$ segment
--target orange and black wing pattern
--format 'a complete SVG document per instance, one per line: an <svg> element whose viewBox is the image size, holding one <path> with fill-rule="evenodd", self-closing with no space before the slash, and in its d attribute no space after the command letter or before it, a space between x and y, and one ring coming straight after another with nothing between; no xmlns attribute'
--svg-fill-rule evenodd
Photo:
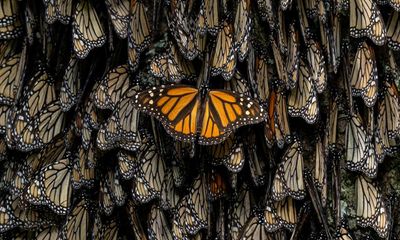
<svg viewBox="0 0 400 240"><path fill-rule="evenodd" d="M195 141L197 130L197 119L200 106L200 99L198 89L185 85L170 85L166 86L162 85L162 86L143 91L135 96L134 105L137 109L150 115L161 121L168 133L179 140L186 141Z"/></svg>
<svg viewBox="0 0 400 240"><path fill-rule="evenodd" d="M205 101L204 110L202 113L201 130L199 138L199 143L203 145L218 144L227 138L232 131L242 126L252 124L258 123L264 120L266 116L266 112L261 108L257 101L253 100L252 98L237 94L233 92L221 90L210 90Z"/></svg>

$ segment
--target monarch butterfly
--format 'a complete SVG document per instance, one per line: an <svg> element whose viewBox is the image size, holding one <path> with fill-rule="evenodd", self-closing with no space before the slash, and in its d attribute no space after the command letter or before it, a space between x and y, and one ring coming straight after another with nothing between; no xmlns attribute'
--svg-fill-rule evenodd
<svg viewBox="0 0 400 240"><path fill-rule="evenodd" d="M64 225L63 232L61 233L64 238L69 239L86 239L89 227L90 222L90 215L88 203L86 202L85 198L82 198L72 209L72 211L70 212Z"/></svg>
<svg viewBox="0 0 400 240"><path fill-rule="evenodd" d="M47 23L52 24L57 20L58 20L62 23L67 25L70 22L72 13L72 0L45 0L45 7L46 9L45 14L45 18Z"/></svg>
<svg viewBox="0 0 400 240"><path fill-rule="evenodd" d="M237 52L238 50L238 57L239 61L243 61L247 55L248 49L249 33L250 35L251 30L252 22L249 11L250 11L250 1L246 0L240 0L236 11L234 25L234 47Z"/></svg>
<svg viewBox="0 0 400 240"><path fill-rule="evenodd" d="M119 146L127 150L134 151L138 149L141 141L140 136L138 132L139 116L139 112L134 107L132 98L130 98L136 94L136 89L129 89L126 93L122 100L117 103L112 114L108 119L106 123L101 125L99 131L97 135L97 143L100 149L104 150L113 148Z"/></svg>
<svg viewBox="0 0 400 240"><path fill-rule="evenodd" d="M178 205L178 201L180 200L180 195L179 197L178 191L174 184L174 180L172 171L167 170L161 187L160 206L165 210L172 210L176 209Z"/></svg>
<svg viewBox="0 0 400 240"><path fill-rule="evenodd" d="M40 143L45 144L49 143L54 137L60 134L64 130L65 122L65 113L61 109L61 105L59 101L49 104L46 108L39 112L38 125L38 139Z"/></svg>
<svg viewBox="0 0 400 240"><path fill-rule="evenodd" d="M268 203L264 210L263 216L265 220L265 226L268 232L274 232L282 228L282 225L278 218L277 219L276 211L271 201L268 201Z"/></svg>
<svg viewBox="0 0 400 240"><path fill-rule="evenodd" d="M185 227L187 232L193 235L197 233L200 229L208 227L208 221L209 201L207 193L208 193L206 177L204 173L203 173L194 178L194 182L191 187L189 194L187 196L187 208L189 212L186 214L186 218Z"/></svg>
<svg viewBox="0 0 400 240"><path fill-rule="evenodd" d="M115 205L117 206L121 206L125 204L126 196L126 194L122 188L121 183L120 183L116 173L111 170L107 172L107 173L100 181L99 202L100 202L101 209L107 216L111 215Z"/></svg>
<svg viewBox="0 0 400 240"><path fill-rule="evenodd" d="M228 225L230 228L229 234L232 239L238 239L239 234L243 228L247 220L250 216L251 212L251 195L250 188L244 182L243 184L233 196L233 200L231 205L229 209L228 220Z"/></svg>
<svg viewBox="0 0 400 240"><path fill-rule="evenodd" d="M179 140L186 141L194 141L199 133L198 143L203 145L216 144L221 142L235 129L244 125L257 123L263 120L265 115L263 110L258 103L249 98L245 98L232 92L220 90L208 90L205 96L201 96L198 89L184 85L176 85L164 86L165 85L142 92L135 96L134 106L140 110L153 116L162 122L168 133ZM202 119L199 119L200 115Z"/></svg>
<svg viewBox="0 0 400 240"><path fill-rule="evenodd" d="M77 102L78 98L80 94L81 83L79 67L78 62L79 64L79 60L72 56L65 71L60 92L60 97L61 109L65 112L69 111Z"/></svg>
<svg viewBox="0 0 400 240"><path fill-rule="evenodd" d="M211 68L211 75L214 76L221 74L225 80L230 80L233 75L235 69L236 63L236 58L234 49L234 45L233 32L232 25L225 21L224 21L222 26L217 34L216 44L214 48L210 64Z"/></svg>
<svg viewBox="0 0 400 240"><path fill-rule="evenodd" d="M387 26L387 34L388 46L392 48L392 49L396 51L400 50L400 31L399 33L400 26L398 22L399 22L399 15L397 11L393 11L388 21L389 24ZM400 4L399 2L399 6L400 8Z"/></svg>
<svg viewBox="0 0 400 240"><path fill-rule="evenodd" d="M375 44L380 46L384 44L386 39L386 29L380 12L375 2L371 0L357 0L353 1L350 1L350 36L357 38L365 36L371 39Z"/></svg>
<svg viewBox="0 0 400 240"><path fill-rule="evenodd" d="M315 85L315 87L318 93L322 93L325 89L327 84L327 78L326 73L324 56L323 55L320 46L317 42L312 39L310 39L308 43L307 52L307 59L310 66L311 78Z"/></svg>
<svg viewBox="0 0 400 240"><path fill-rule="evenodd" d="M143 50L149 46L151 38L151 31L147 16L145 5L139 0L132 0L130 8L130 21L128 31L128 40L133 46L137 52L143 52Z"/></svg>
<svg viewBox="0 0 400 240"><path fill-rule="evenodd" d="M273 181L272 192L272 196L274 200L278 201L288 196L290 196L296 199L303 199L305 195L304 187L303 174L303 158L301 146L299 140L295 140L285 152L283 156L283 161L279 165L278 169L276 173Z"/></svg>
<svg viewBox="0 0 400 240"><path fill-rule="evenodd" d="M352 94L356 96L361 96L365 103L367 107L371 107L375 104L377 97L377 93L378 85L377 80L378 76L376 63L374 51L372 47L367 44L367 42L363 42L358 48L355 58L350 79L351 79Z"/></svg>
<svg viewBox="0 0 400 240"><path fill-rule="evenodd" d="M389 223L385 205L380 190L375 183L374 183L369 179L363 176L359 176L356 180L357 204L356 217L357 215L357 224L363 227L372 226L382 238L386 237L388 233Z"/></svg>
<svg viewBox="0 0 400 240"><path fill-rule="evenodd" d="M22 74L24 73L25 61L25 47L20 52L18 49L17 42L10 40L0 44L0 63L1 67L0 74L0 103L10 105L14 103L19 91L22 78Z"/></svg>
<svg viewBox="0 0 400 240"><path fill-rule="evenodd" d="M400 105L398 102L399 96L396 85L388 79L384 82L383 99L379 100L378 106L378 110L377 123L376 128L374 133L375 137L375 146L377 161L382 163L384 156L388 154L392 154L396 148L396 145L394 139L400 135L400 115L398 114L400 111Z"/></svg>
<svg viewBox="0 0 400 240"><path fill-rule="evenodd" d="M354 114L346 126L345 140L346 146L346 164L347 168L353 171L361 171L370 177L375 177L377 172L377 162L375 157L374 146L373 147L371 136L365 131L361 121L360 116Z"/></svg>
<svg viewBox="0 0 400 240"><path fill-rule="evenodd" d="M27 106L27 112L29 117L33 117L41 110L46 106L53 102L57 99L55 91L54 80L45 70L41 69L30 79L30 88L26 91L24 91L23 100L23 104Z"/></svg>
<svg viewBox="0 0 400 240"><path fill-rule="evenodd" d="M329 114L328 116L326 128L327 128L324 141L324 144L327 144L328 148L327 150L333 151L337 149L337 139L338 119L338 105L339 97L335 96L333 99L329 104Z"/></svg>
<svg viewBox="0 0 400 240"><path fill-rule="evenodd" d="M226 140L219 144L210 146L209 151L213 159L213 163L218 164L223 163L228 170L234 173L237 173L241 171L243 167L245 162L243 144L239 138L232 134Z"/></svg>
<svg viewBox="0 0 400 240"><path fill-rule="evenodd" d="M321 47L322 51L327 57L328 66L329 71L337 72L335 68L336 62L336 55L334 47L335 41L333 35L334 27L329 27L329 25L327 24L320 24L319 30L320 28L321 43ZM332 23L331 24L331 25L335 24L333 22L336 14L332 14L329 16Z"/></svg>
<svg viewBox="0 0 400 240"><path fill-rule="evenodd" d="M136 154L125 150L119 150L117 154L118 162L118 167L119 173L122 178L127 180L131 179L134 175L134 173L137 163L137 158Z"/></svg>
<svg viewBox="0 0 400 240"><path fill-rule="evenodd" d="M78 189L82 187L83 186L90 188L92 188L94 184L95 178L95 171L93 166L89 166L89 162L95 162L96 157L94 151L92 143L91 145L89 145L88 149L86 149L81 146L78 147L78 155L73 164L72 175L72 184L73 188Z"/></svg>
<svg viewBox="0 0 400 240"><path fill-rule="evenodd" d="M296 208L293 197L286 197L285 199L281 200L275 202L276 215L280 223L283 226L289 230L292 231L297 223L297 215Z"/></svg>
<svg viewBox="0 0 400 240"><path fill-rule="evenodd" d="M327 200L328 182L327 184L327 174L326 157L323 144L321 139L319 138L317 139L315 150L315 163L314 174L314 178L316 182L316 185L321 194L320 196L321 202L324 206L326 206Z"/></svg>
<svg viewBox="0 0 400 240"><path fill-rule="evenodd" d="M205 41L205 36L201 36L199 31L193 31L195 27L190 17L191 4L187 2L183 1L175 1L171 5L171 9L172 15L168 22L170 30L171 30L180 51L187 60L192 60L201 53L204 49L203 45Z"/></svg>
<svg viewBox="0 0 400 240"><path fill-rule="evenodd" d="M98 108L103 109L114 109L117 103L129 88L129 77L128 66L125 64L118 66L109 71L97 87L96 93L94 95L94 103Z"/></svg>
<svg viewBox="0 0 400 240"><path fill-rule="evenodd" d="M140 56L140 52L137 51L131 42L128 41L128 63L130 70L135 71L137 68L139 64Z"/></svg>
<svg viewBox="0 0 400 240"><path fill-rule="evenodd" d="M162 158L157 149L155 144L150 140L143 149L141 149L138 155L138 159L139 163L135 173L134 182L133 180L134 187L132 190L133 197L138 201L144 203L149 201L154 198L159 197L161 192L162 182L164 180L166 168L165 163Z"/></svg>
<svg viewBox="0 0 400 240"><path fill-rule="evenodd" d="M187 235L186 228L185 229L186 214L190 214L190 210L187 209L187 197L185 196L180 200L177 211L174 212L174 215L172 225L172 230L173 238L176 239L182 239L184 240L189 239Z"/></svg>
<svg viewBox="0 0 400 240"><path fill-rule="evenodd" d="M65 215L69 209L71 205L72 195L71 177L72 167L68 158L65 158L44 167L39 173L39 181L42 181L39 185L39 190L42 194L45 203L55 212L60 215Z"/></svg>
<svg viewBox="0 0 400 240"><path fill-rule="evenodd" d="M160 208L155 205L152 205L148 220L148 238L151 239L155 239L159 240L163 239L172 240L172 234L169 228L168 227L167 220L163 212Z"/></svg>
<svg viewBox="0 0 400 240"><path fill-rule="evenodd" d="M108 216L110 216L111 215L113 210L114 210L115 205L111 198L111 193L108 191L110 191L106 185L105 181L102 180L104 179L101 179L99 185L99 206L102 213Z"/></svg>
<svg viewBox="0 0 400 240"><path fill-rule="evenodd" d="M204 34L207 30L211 35L216 35L218 31L219 23L219 2L216 0L206 1L208 0L203 0L201 3L199 16L198 17L198 30L199 30L201 34Z"/></svg>
<svg viewBox="0 0 400 240"><path fill-rule="evenodd" d="M274 39L271 39L271 45L274 58L274 60L275 66L279 81L279 86L281 85L285 86L283 88L285 89L290 87L289 84L288 76L288 72L284 69L284 64L282 56Z"/></svg>
<svg viewBox="0 0 400 240"><path fill-rule="evenodd" d="M219 199L223 197L227 194L227 185L221 172L216 169L212 168L210 172L208 174L208 194L210 199L213 200Z"/></svg>
<svg viewBox="0 0 400 240"><path fill-rule="evenodd" d="M86 58L89 53L93 48L97 47L101 47L106 41L106 37L102 26L99 18L94 8L88 0L78 2L74 13L72 27L73 25L73 36L72 34L74 50L78 58L82 59Z"/></svg>
<svg viewBox="0 0 400 240"><path fill-rule="evenodd" d="M129 14L129 8L130 4L128 0L106 0L105 2L108 8L107 8L115 31L121 39L122 38L126 38L128 34Z"/></svg>
<svg viewBox="0 0 400 240"><path fill-rule="evenodd" d="M235 92L238 94L242 94L243 96L250 97L252 96L249 85L247 81L240 72L236 69L234 74L230 81L224 81L223 84L223 89L226 90L230 91Z"/></svg>
<svg viewBox="0 0 400 240"><path fill-rule="evenodd" d="M288 111L291 116L296 117L301 116L307 123L312 124L317 120L319 112L319 107L318 105L315 87L310 77L310 70L301 59L299 69L299 76L298 80L297 87L291 90L288 101Z"/></svg>
<svg viewBox="0 0 400 240"><path fill-rule="evenodd" d="M9 201L10 207L13 212L14 215L17 220L19 226L23 228L37 228L37 227L50 224L51 220L51 216L49 217L45 217L38 211L34 208L29 206L25 206L21 198L14 195L14 196L9 195L7 200Z"/></svg>
<svg viewBox="0 0 400 240"><path fill-rule="evenodd" d="M6 138L7 144L11 147L15 147L22 151L28 151L34 149L40 148L43 143L47 143L60 129L58 123L57 118L50 120L49 124L46 128L38 129L40 123L44 121L48 121L48 112L53 110L57 112L57 114L62 115L57 109L56 95L55 93L54 80L41 68L32 78L30 81L30 86L26 88L22 99L23 109L13 109L13 111L8 114L7 121Z"/></svg>
<svg viewBox="0 0 400 240"><path fill-rule="evenodd" d="M257 88L259 97L262 102L266 102L270 94L270 80L272 76L271 71L272 66L271 65L267 63L267 59L263 56L262 57L261 55L256 57L255 62L255 77L257 84Z"/></svg>
<svg viewBox="0 0 400 240"><path fill-rule="evenodd" d="M294 24L291 24L290 27L288 43L288 53L286 61L286 68L288 81L288 85L291 89L295 87L299 77L299 69L300 53L299 44L300 44L299 40L298 33L295 29Z"/></svg>
<svg viewBox="0 0 400 240"><path fill-rule="evenodd" d="M21 3L15 0L5 0L0 3L0 39L11 39L18 38L23 32L23 28L21 20L21 16L19 15L20 11L19 9Z"/></svg>
<svg viewBox="0 0 400 240"><path fill-rule="evenodd" d="M172 151L173 149L171 156L173 157L172 162L172 168L173 178L175 186L180 187L182 186L185 180L186 176L186 168L185 164L184 159L193 158L195 153L194 144L188 143L186 142L174 141Z"/></svg>
<svg viewBox="0 0 400 240"><path fill-rule="evenodd" d="M180 82L183 80L193 80L195 72L194 67L191 62L184 59L178 51L174 44L170 43L169 52L156 56L152 61L150 67L150 72L156 77L160 77L165 81Z"/></svg>
<svg viewBox="0 0 400 240"><path fill-rule="evenodd" d="M16 227L20 224L13 213L13 212L10 205L10 201L7 201L7 199L4 194L2 200L1 198L0 207L0 233L5 232Z"/></svg>
<svg viewBox="0 0 400 240"><path fill-rule="evenodd" d="M288 115L286 102L286 97L282 93L278 93L276 97L275 108L276 106L275 117L275 129L275 136L277 143L278 148L283 148L285 142L289 142L291 134L288 119ZM274 102L270 102L271 105ZM269 113L271 112L270 110Z"/></svg>

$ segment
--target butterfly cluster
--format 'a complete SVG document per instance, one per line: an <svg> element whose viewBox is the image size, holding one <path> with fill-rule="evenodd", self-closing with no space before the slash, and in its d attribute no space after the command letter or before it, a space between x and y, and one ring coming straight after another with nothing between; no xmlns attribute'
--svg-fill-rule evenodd
<svg viewBox="0 0 400 240"><path fill-rule="evenodd" d="M338 239L400 239L400 176L400 98L399 94L400 74L398 66L400 59L400 2L396 0L48 0L40 1L2 0L0 4L0 239L103 239L107 240L128 239Z"/></svg>

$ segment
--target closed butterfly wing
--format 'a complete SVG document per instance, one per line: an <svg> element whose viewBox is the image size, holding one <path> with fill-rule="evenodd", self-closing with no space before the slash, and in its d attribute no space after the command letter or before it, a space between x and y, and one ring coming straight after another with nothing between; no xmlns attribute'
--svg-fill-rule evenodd
<svg viewBox="0 0 400 240"><path fill-rule="evenodd" d="M153 205L150 212L148 220L148 235L149 239L155 239L160 240L162 239L171 240L173 239L171 231L168 225L167 220L164 214L162 209L161 209L155 205Z"/></svg>
<svg viewBox="0 0 400 240"><path fill-rule="evenodd" d="M400 26L399 21L400 23L399 14L397 11L393 11L388 21L387 28L387 34L388 46L392 48L395 51L399 51L400 49Z"/></svg>
<svg viewBox="0 0 400 240"><path fill-rule="evenodd" d="M349 169L353 171L361 171L365 174L370 177L375 177L377 172L377 160L376 162L374 147L372 143L372 138L368 135L363 126L361 120L360 116L355 115L351 118L346 127L345 144L346 142L346 164Z"/></svg>
<svg viewBox="0 0 400 240"><path fill-rule="evenodd" d="M18 38L23 32L23 27L20 12L21 3L16 0L5 0L0 3L0 39L4 40Z"/></svg>
<svg viewBox="0 0 400 240"><path fill-rule="evenodd" d="M296 88L292 89L289 96L288 103L288 111L291 116L296 117L302 117L307 123L312 124L316 121L319 115L319 107L317 99L317 93L314 84L311 80L310 73L310 69L301 60L299 70L299 77L298 82Z"/></svg>
<svg viewBox="0 0 400 240"><path fill-rule="evenodd" d="M0 71L0 103L10 105L14 103L19 92L22 78L22 73L24 72L25 62L25 50L19 51L18 49L17 42L12 41L8 41L2 43L0 47L0 63L2 67Z"/></svg>
<svg viewBox="0 0 400 240"><path fill-rule="evenodd" d="M350 1L350 36L357 38L364 37L362 36L368 37L377 45L384 45L386 38L386 29L380 12L375 1L371 0L357 0L353 1Z"/></svg>
<svg viewBox="0 0 400 240"><path fill-rule="evenodd" d="M275 201L276 214L279 221L285 228L292 231L297 223L297 213L295 203L293 198L292 197L288 197L284 199L276 202Z"/></svg>
<svg viewBox="0 0 400 240"><path fill-rule="evenodd" d="M318 93L322 93L325 89L327 84L327 73L325 67L325 60L321 48L319 44L313 40L310 40L309 43L307 50L307 59L310 66L310 72L311 78L315 85L315 87Z"/></svg>
<svg viewBox="0 0 400 240"><path fill-rule="evenodd" d="M185 227L187 232L193 235L197 233L201 229L207 227L208 221L208 217L209 205L210 205L207 193L208 191L207 187L207 183L205 174L201 174L194 179L194 182L187 197L187 207L186 220Z"/></svg>
<svg viewBox="0 0 400 240"><path fill-rule="evenodd" d="M231 228L229 234L232 239L237 239L246 222L250 216L251 212L251 193L249 187L244 183L238 190L238 192L234 196L229 211L228 223Z"/></svg>
<svg viewBox="0 0 400 240"><path fill-rule="evenodd" d="M62 85L60 91L60 98L61 108L64 112L68 111L73 107L71 106L75 105L78 99L80 92L81 83L79 67L79 61L74 57L72 57L69 62L63 78Z"/></svg>
<svg viewBox="0 0 400 240"><path fill-rule="evenodd" d="M125 93L129 88L129 74L128 65L124 64L111 69L108 73L97 87L96 92L94 96L94 104L98 107L102 109L115 109L116 104L119 102Z"/></svg>
<svg viewBox="0 0 400 240"><path fill-rule="evenodd" d="M225 20L223 24L218 32L216 42L210 63L211 69L211 75L214 76L221 74L225 80L229 80L232 77L236 63L234 47L233 30L233 26L226 21Z"/></svg>
<svg viewBox="0 0 400 240"><path fill-rule="evenodd" d="M151 29L149 24L145 5L142 1L132 0L130 8L130 22L128 30L128 35L129 41L138 52L142 52L146 48L149 46L151 38Z"/></svg>
<svg viewBox="0 0 400 240"><path fill-rule="evenodd" d="M73 0L55 0L55 4L56 8L55 10L56 12L56 16L59 21L64 24L69 24L72 18L72 14Z"/></svg>
<svg viewBox="0 0 400 240"><path fill-rule="evenodd" d="M295 140L293 144L285 151L283 158L283 162L279 166L274 178L273 182L272 191L272 195L273 199L278 201L288 196L290 196L296 199L303 199L305 195L304 183L303 178L303 159L302 150L299 141Z"/></svg>
<svg viewBox="0 0 400 240"><path fill-rule="evenodd" d="M376 63L374 51L372 47L367 44L367 42L363 42L358 48L355 58L354 63L350 77L351 84L352 88L352 94L356 96L361 96L363 99L367 107L372 107L375 103L377 98L378 86L378 76Z"/></svg>
<svg viewBox="0 0 400 240"><path fill-rule="evenodd" d="M88 205L89 204L85 202L85 199L82 199L74 206L68 216L65 224L63 229L62 236L66 238L67 239L86 239L88 235L88 231L90 226L90 215Z"/></svg>
<svg viewBox="0 0 400 240"><path fill-rule="evenodd" d="M129 0L106 0L105 2L108 8L108 12L111 18L111 21L113 25L115 31L121 39L122 38L126 38L128 34L129 14L129 8L130 4Z"/></svg>
<svg viewBox="0 0 400 240"><path fill-rule="evenodd" d="M73 26L73 44L74 50L78 58L82 59L87 57L89 53L93 48L100 47L105 43L106 37L101 23L96 11L90 2L85 0L78 3L75 10L72 26Z"/></svg>
<svg viewBox="0 0 400 240"><path fill-rule="evenodd" d="M43 186L43 194L45 201L52 210L59 214L65 215L71 206L72 198L71 199L72 192L71 179L72 167L69 162L69 158L65 158L46 167L41 171L40 176Z"/></svg>
<svg viewBox="0 0 400 240"><path fill-rule="evenodd" d="M357 224L363 227L371 226L376 230L381 237L386 237L387 233L389 221L387 221L387 213L382 194L376 184L369 179L363 176L359 176L356 181L357 208L356 212L357 220Z"/></svg>
<svg viewBox="0 0 400 240"><path fill-rule="evenodd" d="M250 15L250 1L246 0L240 0L236 10L234 26L234 33L235 49L237 49L239 54L238 55L239 61L243 61L247 55L248 49L248 44L252 23Z"/></svg>

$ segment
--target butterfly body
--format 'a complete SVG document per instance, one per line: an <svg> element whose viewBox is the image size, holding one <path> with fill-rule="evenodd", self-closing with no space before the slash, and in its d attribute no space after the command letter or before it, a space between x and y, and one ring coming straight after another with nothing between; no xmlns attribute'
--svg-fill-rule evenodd
<svg viewBox="0 0 400 240"><path fill-rule="evenodd" d="M193 141L197 140L199 144L206 145L221 143L234 129L244 125L253 124L263 121L265 117L265 113L258 103L250 98L230 91L222 90L210 90L206 88L199 89L186 85L168 85L141 92L136 95L134 102L135 107L141 111L155 117L161 121L168 133L177 139L183 141Z"/></svg>

